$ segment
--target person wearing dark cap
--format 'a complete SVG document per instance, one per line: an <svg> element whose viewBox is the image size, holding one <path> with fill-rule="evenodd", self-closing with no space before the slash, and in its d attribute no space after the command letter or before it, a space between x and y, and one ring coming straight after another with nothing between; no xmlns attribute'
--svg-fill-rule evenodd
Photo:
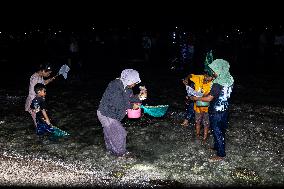
<svg viewBox="0 0 284 189"><path fill-rule="evenodd" d="M30 106L32 101L36 96L34 89L34 87L37 83L41 83L45 85L46 85L53 81L56 77L56 76L53 77L48 79L44 79L49 77L52 71L51 66L49 63L44 63L46 64L41 64L38 71L33 74L30 78L29 91L29 93L26 99L25 106L25 111L29 112L31 115L35 125L36 127L36 114L31 110Z"/></svg>

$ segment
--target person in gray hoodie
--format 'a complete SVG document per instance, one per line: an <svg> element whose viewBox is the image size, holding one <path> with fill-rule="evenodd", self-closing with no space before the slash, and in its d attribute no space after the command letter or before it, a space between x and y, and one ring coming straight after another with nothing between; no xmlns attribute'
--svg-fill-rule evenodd
<svg viewBox="0 0 284 189"><path fill-rule="evenodd" d="M130 69L126 69L122 71L122 72L120 77L110 82L107 87L104 93L100 102L99 107L97 111L97 115L99 120L102 125L104 134L104 138L107 151L116 156L125 156L130 153L126 150L126 137L127 133L121 122L127 113L127 109L136 109L140 107L137 104L147 97L147 91L141 91L138 95L134 95L132 88L137 84L141 82L139 74L136 70Z"/></svg>

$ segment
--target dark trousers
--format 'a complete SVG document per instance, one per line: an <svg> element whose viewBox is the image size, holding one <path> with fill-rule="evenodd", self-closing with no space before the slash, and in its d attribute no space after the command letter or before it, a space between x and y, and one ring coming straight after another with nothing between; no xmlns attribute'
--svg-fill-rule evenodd
<svg viewBox="0 0 284 189"><path fill-rule="evenodd" d="M195 114L194 109L194 104L195 103L191 102L187 105L185 117L185 120L186 118L189 122L193 117L194 119Z"/></svg>
<svg viewBox="0 0 284 189"><path fill-rule="evenodd" d="M225 112L219 113L209 114L210 123L210 127L211 127L214 139L214 148L217 152L217 156L221 157L225 157L226 156L225 149L225 134L227 127L228 112L226 110Z"/></svg>

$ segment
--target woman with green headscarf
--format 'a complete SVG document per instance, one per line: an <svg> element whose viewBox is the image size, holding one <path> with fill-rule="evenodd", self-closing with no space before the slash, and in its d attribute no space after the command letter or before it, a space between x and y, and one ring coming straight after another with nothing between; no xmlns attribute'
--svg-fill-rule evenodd
<svg viewBox="0 0 284 189"><path fill-rule="evenodd" d="M225 149L225 132L227 127L227 123L229 103L230 96L232 91L233 87L234 80L229 71L230 65L226 60L220 59L215 59L210 65L209 63L209 68L213 71L214 79L212 87L210 92L208 95L201 97L191 97L192 100L210 102L209 111L210 127L211 127L214 139L214 146L212 149L216 151L216 156L211 157L211 160L222 160L226 156Z"/></svg>

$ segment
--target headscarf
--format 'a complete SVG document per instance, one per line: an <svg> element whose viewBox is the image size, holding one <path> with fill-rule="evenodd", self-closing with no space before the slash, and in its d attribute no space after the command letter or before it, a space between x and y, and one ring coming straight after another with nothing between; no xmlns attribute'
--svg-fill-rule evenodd
<svg viewBox="0 0 284 189"><path fill-rule="evenodd" d="M124 88L128 85L131 85L135 83L140 83L141 81L139 75L139 74L136 70L130 69L126 69L121 72L121 75L119 79L122 81Z"/></svg>
<svg viewBox="0 0 284 189"><path fill-rule="evenodd" d="M221 59L216 59L208 66L218 75L217 78L214 79L213 83L216 83L221 85L222 86L227 87L231 86L234 82L234 80L232 76L230 75L229 70L230 66L228 61Z"/></svg>

